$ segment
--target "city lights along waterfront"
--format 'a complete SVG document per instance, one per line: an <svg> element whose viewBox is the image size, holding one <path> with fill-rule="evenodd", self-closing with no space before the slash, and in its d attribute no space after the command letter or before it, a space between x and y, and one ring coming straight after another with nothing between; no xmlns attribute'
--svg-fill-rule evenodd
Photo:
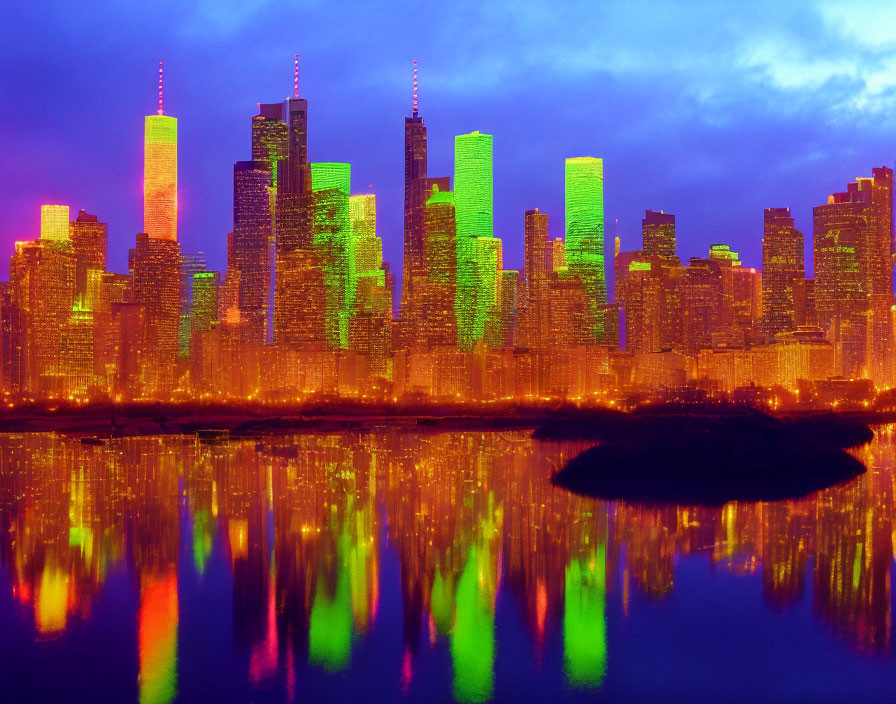
<svg viewBox="0 0 896 704"><path fill-rule="evenodd" d="M735 242L720 242L686 260L679 255L674 212L645 209L641 246L616 238L605 247L603 159L595 155L569 155L564 163L564 213L547 213L534 204L521 215L518 236L525 251L520 269L508 268L494 225L494 143L502 137L477 131L454 136L454 174L430 174L427 160L429 133L419 108L417 62L408 91L409 116L404 118L404 228L400 282L383 254L375 192L357 192L349 163L309 162L309 99L301 94L297 55L291 97L280 103L258 103L258 114L248 117L252 147L233 166L233 227L220 241L227 254L226 271L210 271L202 253L188 252L178 233L178 120L164 104L163 65L159 63L157 110L144 118L143 232L135 233L126 274L107 271L108 228L98 213L104 204L34 203L41 216L39 237L18 242L0 292L0 387L8 404L46 401L115 402L240 401L299 404L324 399L402 403L570 402L588 405L625 405L629 399L732 399L779 408L888 406L896 368L894 339L892 169L878 166L830 195L820 194L813 221L814 278L807 278L803 236L785 204L773 203L761 214L762 269L741 265ZM550 238L549 223L561 218L565 237ZM607 272L611 272L615 301L608 298Z"/></svg>
<svg viewBox="0 0 896 704"><path fill-rule="evenodd" d="M558 213L534 201L520 210L518 233L494 227L503 135L494 122L433 135L421 110L419 65L408 66L404 137L402 234L381 232L376 191L360 185L344 152L316 162L314 96L304 92L295 55L288 98L245 115L246 150L232 155L232 229L218 238L227 266L215 271L179 226L180 150L191 133L164 93L171 70L159 62L143 118L142 231L130 233L127 272L108 270L109 229L100 203L33 202L41 226L15 243L7 280L0 287L0 702L69 700L150 704L214 702L886 701L896 689L893 624L896 357L893 276L893 169L870 162L861 174L833 173L814 206L811 235L796 228L790 203L770 202L755 214L762 266L742 263L743 242L715 241L706 251L682 253L673 204L644 201L640 242L630 242L605 222L604 179L614 179L613 161L583 150L558 156L554 171L564 204ZM452 145L453 168L430 169L429 138ZM384 238L401 237L402 262L384 260ZM518 269L505 254L511 236L523 246Z"/></svg>

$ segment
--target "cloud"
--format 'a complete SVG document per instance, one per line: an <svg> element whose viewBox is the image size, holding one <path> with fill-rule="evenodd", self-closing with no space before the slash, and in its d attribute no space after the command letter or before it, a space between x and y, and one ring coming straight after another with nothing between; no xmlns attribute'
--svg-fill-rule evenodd
<svg viewBox="0 0 896 704"><path fill-rule="evenodd" d="M896 8L892 3L884 1L850 0L850 2L824 2L819 7L819 13L830 30L839 36L853 41L864 47L881 50L893 49L896 44Z"/></svg>

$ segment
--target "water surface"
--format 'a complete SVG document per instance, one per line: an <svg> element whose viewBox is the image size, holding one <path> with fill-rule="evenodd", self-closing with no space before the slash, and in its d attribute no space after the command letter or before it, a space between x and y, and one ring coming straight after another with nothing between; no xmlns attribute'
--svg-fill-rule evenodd
<svg viewBox="0 0 896 704"><path fill-rule="evenodd" d="M649 700L728 701L890 701L896 688L891 585L894 567L894 445L889 427L856 455L870 467L867 475L797 502L649 508L581 498L549 485L550 473L587 445L532 441L526 432L420 432L383 429L365 433L311 434L212 443L176 436L115 439L97 447L52 434L0 435L0 701L173 702Z"/></svg>

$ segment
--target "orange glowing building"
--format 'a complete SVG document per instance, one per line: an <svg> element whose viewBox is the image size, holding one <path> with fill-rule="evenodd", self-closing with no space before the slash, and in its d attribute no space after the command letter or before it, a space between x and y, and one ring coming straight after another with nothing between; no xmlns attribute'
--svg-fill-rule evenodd
<svg viewBox="0 0 896 704"><path fill-rule="evenodd" d="M144 161L144 230L150 238L177 241L177 134L178 126L176 118L164 115L162 97L162 64L159 63L159 93L157 114L145 116Z"/></svg>
<svg viewBox="0 0 896 704"><path fill-rule="evenodd" d="M891 378L892 338L890 311L893 295L890 250L893 231L892 208L892 170L886 167L872 169L872 178L860 178L848 185L846 192L831 194L827 204L814 208L815 302L819 323L828 333L838 350L838 371L848 377L867 377L884 384Z"/></svg>
<svg viewBox="0 0 896 704"><path fill-rule="evenodd" d="M770 335L794 328L794 310L793 293L794 281L805 278L803 234L795 229L789 208L769 208L764 211L762 286L763 318L763 329Z"/></svg>
<svg viewBox="0 0 896 704"><path fill-rule="evenodd" d="M92 307L97 296L100 278L106 270L107 258L107 224L99 221L97 216L89 214L82 209L75 220L70 223L70 237L76 261L76 296L82 299L83 304Z"/></svg>

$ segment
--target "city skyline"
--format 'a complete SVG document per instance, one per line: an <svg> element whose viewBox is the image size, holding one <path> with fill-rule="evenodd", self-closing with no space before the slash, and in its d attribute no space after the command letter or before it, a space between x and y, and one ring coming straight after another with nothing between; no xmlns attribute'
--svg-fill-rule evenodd
<svg viewBox="0 0 896 704"><path fill-rule="evenodd" d="M889 101L889 83L879 76L882 41L862 34L821 6L767 12L763 22L778 24L780 34L798 34L790 55L770 56L755 49L758 26L731 47L734 80L727 91L720 88L721 69L704 67L685 82L678 62L659 68L645 44L673 19L661 12L640 13L641 33L627 38L644 52L637 65L606 66L623 49L605 33L626 20L624 11L607 16L607 29L583 22L606 46L606 58L594 56L594 41L570 45L571 58L595 57L593 70L573 61L567 72L558 76L554 53L536 71L502 41L475 49L466 40L457 47L471 52L450 61L443 40L401 56L378 49L360 68L352 51L340 65L314 37L294 36L285 47L283 32L267 32L264 51L225 69L227 49L256 35L246 18L225 5L213 20L201 54L184 28L164 27L149 17L146 31L137 36L114 16L73 18L63 11L42 31L49 41L47 59L21 63L28 86L11 76L8 95L16 95L17 109L0 118L3 133L17 135L7 154L22 166L14 179L4 180L5 207L0 215L0 244L10 255L13 240L26 239L37 222L28 202L70 202L102 215L110 225L110 268L124 271L128 239L142 227L139 184L134 176L141 156L131 137L140 129L124 116L154 112L154 60L167 59L167 102L181 120L181 228L187 249L205 251L213 268L223 270L224 248L215 244L229 229L230 178L219 166L243 157L246 119L257 103L286 97L290 87L290 58L296 46L303 54L303 94L315 102L309 160L352 162L358 184L375 184L387 260L400 262L401 182L399 115L409 114L411 61L420 58L420 106L430 125L430 171L450 174L453 135L478 130L495 135L495 233L505 240L506 265L521 268L522 248L513 235L522 230L524 210L534 207L553 214L551 236L561 234L561 157L583 152L604 157L608 169L606 203L608 236L618 216L624 244L636 241L644 207L676 213L685 256L702 254L713 241L736 241L745 263L758 266L762 208L791 206L798 230L809 232L812 207L839 181L864 171L868 164L890 163L891 149L876 117ZM70 46L60 27L88 19L99 29L131 43L112 67L99 48L80 48L73 65L51 57ZM29 34L29 11L16 8L9 19L20 20L21 35L4 45L2 58L11 68L20 64ZM61 121L40 106L49 83L73 114L92 115L91 120ZM807 44L830 48L832 37L840 37L829 66L815 66L806 55ZM550 18L525 6L517 18L521 33ZM747 100L761 89L769 96L740 118L743 102L725 100L736 90ZM726 37L746 21L739 10L718 23L719 34ZM659 45L686 42L689 30L673 23ZM785 80L801 62L814 70L792 87ZM531 141L521 130L522 112L532 124L545 139ZM719 202L700 197L700 186L711 177ZM705 39L679 60L698 57L714 48ZM475 64L490 77L481 83L464 82ZM794 20L804 17L814 31L795 33ZM645 84L645 77L667 78L670 88ZM507 56L490 66L488 47ZM461 43L453 22L440 28ZM260 20L270 23L277 14L263 7ZM401 19L392 27L379 27L389 36L403 27ZM375 90L353 89L366 76ZM321 18L310 8L307 19L311 28ZM508 110L527 95L526 110ZM547 34L536 46L556 46ZM360 109L345 109L347 94ZM849 57L858 73L849 79ZM828 107L817 108L822 93ZM424 25L421 41L432 34ZM53 154L53 169L43 158ZM648 168L656 178L642 179Z"/></svg>
<svg viewBox="0 0 896 704"><path fill-rule="evenodd" d="M74 220L70 205L42 203L39 238L17 241L0 302L2 383L5 393L53 398L182 399L185 395L271 400L323 396L473 400L571 398L613 403L631 390L694 389L721 398L748 386L782 390L811 397L858 401L869 393L854 380L867 380L880 392L896 381L893 280L893 169L876 166L813 209L812 261L819 266L818 280L806 273L805 240L787 206L763 209L762 269L742 266L739 243L715 241L704 255L681 257L676 213L644 208L640 249L625 247L615 227L612 248L606 242L604 159L590 154L564 157L563 237L551 238L550 213L527 208L522 237L495 236L494 135L477 130L454 136L453 176L433 176L428 163L430 133L419 108L417 61L413 63L412 109L405 117L403 240L405 281L397 278L385 252L375 192L359 193L352 185L352 163L309 160L314 111L301 91L299 54L293 56L293 95L280 103L259 103L251 122L250 161L233 161L232 228L226 235L227 267L211 270L206 254L185 248L180 229L178 118L164 110L163 62L158 63L156 111L144 118L143 227L129 250L127 275L108 272L108 223L82 209ZM524 267L507 266L505 244L523 239ZM825 389L843 378L854 386Z"/></svg>
<svg viewBox="0 0 896 704"><path fill-rule="evenodd" d="M149 236L177 240L181 226L180 197L182 192L179 187L177 171L180 165L178 138L178 118L163 113L162 78L163 62L158 62L158 92L153 94L156 98L158 107L155 114L145 116L144 139L144 149L147 157L144 161L144 193L140 205L141 218L144 224L129 236L165 227L170 231L173 227L174 234ZM150 174L147 164L149 159L159 161L159 150L165 148L158 145L166 142L174 146L174 172L166 177L173 180L173 186L175 203L173 217L170 213L163 217L166 221L164 225L148 221L146 213L147 197L160 198L146 189L159 190L159 185L149 186ZM510 265L518 270L522 270L524 265L525 212L533 208L549 214L553 212L538 204L526 207L517 229L511 232L499 231L492 221L487 225L488 234L501 240L502 256L506 262L510 257ZM222 271L226 270L228 264L226 242L226 237L240 226L234 219L230 228L226 230L218 237L207 235L203 241L208 248L196 247L196 240L187 235L188 239L181 243L184 251L199 254L210 268ZM405 241L407 233L402 234L402 230L386 233L382 231L383 225L378 225L377 233L383 241L383 257L398 266L394 273L397 288L403 290L405 273L398 264L405 260ZM622 249L631 248L645 236L642 217L640 229L634 220L623 231L622 226L618 221L612 221L606 216L603 221L603 250L612 249L614 236L621 235ZM721 237L710 240L704 252L690 250L682 252L680 243L682 232L679 227L672 246L681 261L686 261L691 257L699 257L715 245L724 242L734 242L741 252L755 248L757 238L751 238L742 242ZM412 106L410 114L405 113L406 129L408 123L423 125L423 116L418 109L418 62L415 58L412 63L413 69L412 97L408 104ZM453 143L451 169L445 172L451 174L449 181L453 184L458 153L457 139L470 137L481 134L479 130L473 130L470 134L438 137L436 141ZM560 210L555 213L549 228L549 235L554 238L564 238L568 231L565 225L565 218L561 216L566 209L561 198ZM280 109L281 103L264 103L259 101L256 105L259 114L253 116L251 157L255 157L258 152L255 119L264 117L265 110ZM94 204L59 203L44 201L36 204L42 210L48 208L68 208L75 213L78 209L85 210L103 211L100 207ZM763 221L759 221L756 231L760 245L756 257L756 261L750 261L741 255L740 261L746 265L762 270L762 252L761 245L763 230ZM814 273L811 237L805 238L803 250L799 255L804 256L806 277ZM237 183L236 172L250 169L254 161L234 159L233 163L234 175L230 197L237 199ZM790 210L812 210L817 206L801 204L795 206L788 204L781 204L763 207L762 211L773 210L788 211L787 217L791 217ZM606 280L605 286L608 293L615 291L612 260L605 260L604 269ZM648 204L641 209L649 217L667 212L674 220L679 217L674 209L667 207L658 207L655 213ZM294 85L297 92L300 84L301 71L298 53L294 60ZM544 190L556 190L557 186L554 182L559 180L562 188L566 182L562 171L558 171L557 178L547 179L549 187ZM496 165L492 153L492 145L495 135L483 134L489 141L489 166L494 170ZM378 195L374 184L370 183L366 188L355 186L352 190ZM122 248L122 237L110 239L110 252ZM423 127L424 152L429 151L429 144L432 140L427 137L427 129ZM570 159L593 158L569 154L558 159L564 163ZM398 252L398 259L389 259L386 255L389 251ZM44 225L44 220L41 216L37 223L39 231ZM305 150L308 165L315 162L307 156L308 148L306 144ZM378 209L379 217L383 219L384 209L381 205ZM272 165L272 178L276 180L276 170ZM398 314L399 303L398 297L395 302L395 310ZM25 241L29 236L18 238L16 241ZM490 210L493 214L497 207L493 205ZM301 103L308 104L304 95ZM390 213L390 220L395 217L395 213ZM490 199L495 198L489 193L486 197ZM597 156L598 160L604 162L603 157ZM154 150L150 158L148 150ZM125 255L130 247L124 247ZM424 156L424 171L427 158ZM833 186L826 193L833 192ZM601 212L603 212L603 202L601 202ZM0 247L5 244L0 239ZM170 184L163 187L173 188ZM216 262L220 262L220 266L215 266ZM43 236L37 233L35 237ZM493 187L489 184L490 192ZM32 215L35 208L31 208Z"/></svg>

